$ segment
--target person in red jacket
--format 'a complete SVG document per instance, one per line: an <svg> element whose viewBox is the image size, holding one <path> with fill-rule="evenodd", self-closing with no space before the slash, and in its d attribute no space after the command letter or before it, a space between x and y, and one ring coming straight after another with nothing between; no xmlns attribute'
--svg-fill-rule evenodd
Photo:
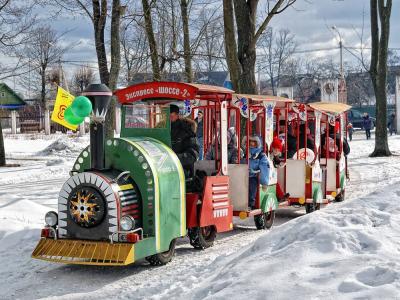
<svg viewBox="0 0 400 300"><path fill-rule="evenodd" d="M271 144L271 153L273 157L272 160L275 168L280 168L285 166L285 163L281 160L283 147L281 140L278 138L276 136ZM290 196L290 194L288 193L284 194L281 188L279 183L277 183L276 188L276 193L278 200L278 202L283 202L288 200Z"/></svg>

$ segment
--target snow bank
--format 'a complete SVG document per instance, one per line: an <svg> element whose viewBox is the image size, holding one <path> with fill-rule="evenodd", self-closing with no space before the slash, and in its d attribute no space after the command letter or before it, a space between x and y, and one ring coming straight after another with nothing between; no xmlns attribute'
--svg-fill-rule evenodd
<svg viewBox="0 0 400 300"><path fill-rule="evenodd" d="M32 182L58 180L68 178L73 162L79 154L89 143L89 136L80 137L76 137L72 135L62 135L60 134L47 136L43 135L13 135L5 138L6 155L8 163L20 164L20 167L12 167L0 168L0 186L25 182Z"/></svg>
<svg viewBox="0 0 400 300"><path fill-rule="evenodd" d="M396 156L388 158L368 158L373 149L374 140L364 141L362 134L355 134L356 140L350 143L351 151L349 160L351 180L346 191L346 202L339 204L335 203L318 212L291 220L266 232L255 230L251 219L246 227L236 227L234 231L218 234L214 247L201 251L193 250L186 240L179 240L176 255L169 265L154 268L142 261L123 268L60 265L31 259L31 254L38 241L45 211L57 210L57 199L59 191L77 154L58 155L56 151L37 157L38 153L58 140L61 136L32 140L28 137L5 137L7 156L16 153L22 158L20 168L0 168L0 259L2 263L0 270L0 299L104 299L244 299L390 299L398 298L400 287L400 205L396 202L400 195L400 158ZM400 153L400 136L388 138L391 151ZM77 139L67 138L67 149L74 151ZM277 225L283 222L282 216L278 216ZM82 147L89 143L87 138ZM60 153L68 150L61 148ZM35 155L34 161L30 155Z"/></svg>
<svg viewBox="0 0 400 300"><path fill-rule="evenodd" d="M85 138L71 138L65 135L61 136L57 139L57 140L53 142L43 150L38 152L37 154L41 156L56 155L62 155L75 153L77 154L85 148L88 144L88 140Z"/></svg>
<svg viewBox="0 0 400 300"><path fill-rule="evenodd" d="M274 230L264 235L251 245L238 253L216 261L206 268L197 279L185 283L186 294L180 295L180 299L240 299L244 297L251 299L314 299L326 298L330 299L369 298L393 299L399 296L400 284L400 207L396 200L400 195L400 186L396 184L385 191L376 192L365 198L333 205L323 210L291 221L281 226L279 230ZM174 295L174 289L167 294Z"/></svg>

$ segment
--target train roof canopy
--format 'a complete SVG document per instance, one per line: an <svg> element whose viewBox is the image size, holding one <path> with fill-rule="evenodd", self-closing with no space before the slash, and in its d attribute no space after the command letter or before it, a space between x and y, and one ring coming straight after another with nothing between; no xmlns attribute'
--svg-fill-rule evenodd
<svg viewBox="0 0 400 300"><path fill-rule="evenodd" d="M322 102L316 102L314 103L310 103L309 106L314 109L322 112L336 114L340 114L351 109L351 106L343 103Z"/></svg>
<svg viewBox="0 0 400 300"><path fill-rule="evenodd" d="M139 101L148 100L166 99L177 100L188 100L195 99L217 101L230 100L234 91L223 87L208 85L190 83L168 82L145 82L117 90L113 93L118 97L119 102L122 104L126 104Z"/></svg>
<svg viewBox="0 0 400 300"><path fill-rule="evenodd" d="M295 102L295 100L287 98L275 96L267 95L262 95L242 94L234 94L233 97L237 99L244 98L257 102L269 102L274 101L278 107L283 106L287 103L291 103Z"/></svg>

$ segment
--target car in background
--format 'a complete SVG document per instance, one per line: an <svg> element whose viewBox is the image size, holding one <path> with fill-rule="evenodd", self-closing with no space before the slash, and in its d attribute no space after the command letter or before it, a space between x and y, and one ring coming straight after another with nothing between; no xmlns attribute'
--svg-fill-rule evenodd
<svg viewBox="0 0 400 300"><path fill-rule="evenodd" d="M363 113L355 109L351 109L348 113L348 121L352 123L354 129L363 129ZM376 118L370 116L370 118L372 121L372 125L371 129L372 131L375 127L376 123Z"/></svg>

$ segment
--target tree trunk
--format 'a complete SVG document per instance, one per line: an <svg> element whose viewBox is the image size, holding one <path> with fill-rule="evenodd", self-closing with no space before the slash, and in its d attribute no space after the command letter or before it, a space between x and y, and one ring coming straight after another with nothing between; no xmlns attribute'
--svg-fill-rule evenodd
<svg viewBox="0 0 400 300"><path fill-rule="evenodd" d="M46 68L42 68L41 72L40 76L41 74L41 105L44 110L46 109Z"/></svg>
<svg viewBox="0 0 400 300"><path fill-rule="evenodd" d="M237 54L237 47L235 34L234 15L233 3L232 0L223 0L223 7L224 29L224 38L225 44L226 60L230 74L230 78L234 89L236 92L240 92L239 81L240 76L241 72L240 69L240 65Z"/></svg>
<svg viewBox="0 0 400 300"><path fill-rule="evenodd" d="M256 18L258 1L251 0L253 1L234 0L234 4L238 41L238 57L241 67L241 74L239 80L239 88L241 93L256 94L255 65L256 59L256 55L255 42L254 44Z"/></svg>
<svg viewBox="0 0 400 300"><path fill-rule="evenodd" d="M387 73L387 66L388 46L390 27L390 18L392 2L391 0L386 0L386 7L384 4L384 0L370 0L371 28L371 39L372 41L370 73L376 99L376 120L375 143L375 149L370 155L371 157L384 156L390 156L391 154L388 146L387 131L387 97L386 93ZM379 14L380 26L378 23L378 12Z"/></svg>
<svg viewBox="0 0 400 300"><path fill-rule="evenodd" d="M6 163L5 158L5 153L4 142L2 129L1 120L0 122L0 167L3 166L5 166Z"/></svg>
<svg viewBox="0 0 400 300"><path fill-rule="evenodd" d="M188 7L188 1L186 0L181 0L181 8L182 24L183 28L184 48L184 52L185 70L185 74L187 82L192 82L193 80L192 68L191 63L191 52L190 45L189 24Z"/></svg>
<svg viewBox="0 0 400 300"><path fill-rule="evenodd" d="M104 36L107 14L107 0L101 0L101 6L99 0L92 0L93 8L93 22L95 38L95 45L98 62L100 79L103 84L109 85L109 77L110 75L108 70L106 50L105 47L105 40Z"/></svg>
<svg viewBox="0 0 400 300"><path fill-rule="evenodd" d="M121 11L120 0L113 0L112 7L111 32L111 64L109 78L109 87L112 91L116 89L119 75L121 59L120 50L120 27ZM112 99L106 119L106 137L109 138L114 137L114 128L116 128L115 119L115 110L116 100Z"/></svg>
<svg viewBox="0 0 400 300"><path fill-rule="evenodd" d="M152 64L153 78L154 81L159 81L161 80L161 76L160 67L158 59L158 52L157 45L154 34L151 13L151 9L148 0L142 0L143 10L144 15L145 23L146 34L148 39L149 45Z"/></svg>

